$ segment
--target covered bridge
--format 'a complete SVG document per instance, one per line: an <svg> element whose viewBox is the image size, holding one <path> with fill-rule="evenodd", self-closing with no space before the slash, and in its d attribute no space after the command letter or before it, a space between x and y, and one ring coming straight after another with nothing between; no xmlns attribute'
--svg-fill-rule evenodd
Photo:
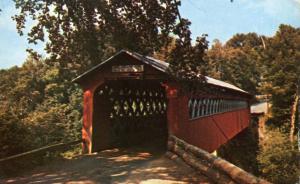
<svg viewBox="0 0 300 184"><path fill-rule="evenodd" d="M182 86L170 77L167 71L168 63L146 56L141 55L137 53L122 50L110 58L77 77L74 81L82 86L84 92L83 111L83 120L82 137L84 141L83 146L83 151L89 153L126 144L133 145L138 142L159 140L162 146L167 145L167 140L168 136L173 135L193 145L210 152L214 151L248 126L250 121L250 113L249 102L252 97L250 94L235 86L206 76L206 82L201 89L192 93L182 90Z"/></svg>

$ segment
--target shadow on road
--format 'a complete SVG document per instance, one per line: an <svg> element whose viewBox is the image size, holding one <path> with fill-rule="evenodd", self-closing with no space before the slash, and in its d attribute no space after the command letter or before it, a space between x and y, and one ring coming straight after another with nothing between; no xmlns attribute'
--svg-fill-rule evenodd
<svg viewBox="0 0 300 184"><path fill-rule="evenodd" d="M154 147L146 147L142 146L137 148L117 148L100 152L90 155L82 155L69 159L55 161L46 166L40 167L31 172L15 178L6 179L0 182L9 183L106 183L185 183L210 183L206 177L198 174L191 168L183 164L173 162L164 156L164 150L159 150Z"/></svg>

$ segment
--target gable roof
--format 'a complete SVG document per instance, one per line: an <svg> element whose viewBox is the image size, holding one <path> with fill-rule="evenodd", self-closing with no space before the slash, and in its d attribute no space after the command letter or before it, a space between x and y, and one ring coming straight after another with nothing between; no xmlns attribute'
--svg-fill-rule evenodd
<svg viewBox="0 0 300 184"><path fill-rule="evenodd" d="M126 50L121 50L114 55L109 58L103 62L93 67L79 76L72 80L74 81L71 82L77 82L81 79L85 77L90 73L91 73L100 68L101 68L101 66L110 61L117 56L124 53L129 55L138 60L144 63L153 67L162 72L167 73L167 70L169 66L169 63L154 58L149 56L145 56L135 52L131 52ZM206 76L205 75L206 83L207 83L212 85L221 87L248 94L249 96L250 94L249 93L236 86L226 82L219 80ZM200 73L199 75L199 80L200 78Z"/></svg>

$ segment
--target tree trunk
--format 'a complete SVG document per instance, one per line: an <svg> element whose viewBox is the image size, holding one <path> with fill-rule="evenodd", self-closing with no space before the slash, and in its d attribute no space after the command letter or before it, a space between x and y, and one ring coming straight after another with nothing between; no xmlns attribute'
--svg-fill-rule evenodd
<svg viewBox="0 0 300 184"><path fill-rule="evenodd" d="M299 99L299 95L297 93L292 107L291 114L291 121L290 136L290 141L293 142L294 142L294 136L295 130L296 118L297 108Z"/></svg>

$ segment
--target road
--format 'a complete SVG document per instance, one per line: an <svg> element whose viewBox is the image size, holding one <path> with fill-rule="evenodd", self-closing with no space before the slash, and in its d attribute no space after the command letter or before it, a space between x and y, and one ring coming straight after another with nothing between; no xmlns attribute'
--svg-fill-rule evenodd
<svg viewBox="0 0 300 184"><path fill-rule="evenodd" d="M170 160L165 156L163 151L158 151L157 149L140 147L140 148L115 149L107 150L91 155L80 155L70 159L56 161L52 162L46 166L39 167L21 176L0 181L0 183L56 183L79 184L85 183L89 184L102 183L106 184L113 183L139 183L146 184L153 183L157 184L162 183L166 184L171 183L179 184L188 183L199 183L208 184L212 183L205 176L201 175L187 165Z"/></svg>

